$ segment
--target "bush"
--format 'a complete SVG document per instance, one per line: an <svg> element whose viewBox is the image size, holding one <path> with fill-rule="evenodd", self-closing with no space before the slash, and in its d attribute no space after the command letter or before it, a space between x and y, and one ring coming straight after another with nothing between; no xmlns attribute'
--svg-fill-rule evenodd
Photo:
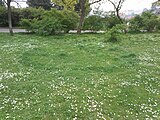
<svg viewBox="0 0 160 120"><path fill-rule="evenodd" d="M12 8L12 23L13 27L16 27L20 25L21 18L22 19L33 19L35 18L40 19L44 11L42 8L37 9L35 8L22 8L24 9L16 8ZM6 8L2 6L0 6L0 26L3 27L8 27L8 17L7 8Z"/></svg>
<svg viewBox="0 0 160 120"><path fill-rule="evenodd" d="M117 25L113 27L106 33L108 43L109 42L117 42L121 40L122 39L122 35L125 33L126 25L122 24L117 24Z"/></svg>
<svg viewBox="0 0 160 120"><path fill-rule="evenodd" d="M32 26L31 22L32 24L31 20L27 19L21 19L20 25L28 31L32 31L33 33Z"/></svg>
<svg viewBox="0 0 160 120"><path fill-rule="evenodd" d="M38 8L34 8L28 7L30 8L26 8L20 9L20 19L35 19L33 18L41 19L41 17L43 14L45 10L41 8L36 9Z"/></svg>
<svg viewBox="0 0 160 120"><path fill-rule="evenodd" d="M7 20L8 18L7 13L7 9L5 7L1 6L0 7L0 27L4 27L8 26L8 21Z"/></svg>
<svg viewBox="0 0 160 120"><path fill-rule="evenodd" d="M143 12L141 16L139 15L138 15L134 18L130 20L130 27L129 27L131 32L134 32L147 31L149 32L156 31L159 29L158 25L159 27L159 23L158 16L157 16L153 13L149 11L145 12Z"/></svg>
<svg viewBox="0 0 160 120"><path fill-rule="evenodd" d="M78 15L76 13L69 11L60 11L53 9L49 11L45 11L41 17L41 19L22 19L21 24L23 27L29 31L36 33L40 35L47 35L58 34L64 32L69 32L69 30L73 29L77 26L78 20Z"/></svg>
<svg viewBox="0 0 160 120"><path fill-rule="evenodd" d="M107 20L106 23L107 28L111 28L115 26L116 26L116 25L121 23L119 19L118 20L117 16L110 16L110 17L105 19Z"/></svg>
<svg viewBox="0 0 160 120"><path fill-rule="evenodd" d="M65 10L63 11L62 12L63 18L61 18L62 20L61 24L62 24L64 32L67 33L70 31L68 30L73 30L77 28L77 26L79 18L77 14L77 13L71 11Z"/></svg>
<svg viewBox="0 0 160 120"><path fill-rule="evenodd" d="M143 20L140 15L137 15L136 17L130 20L129 29L130 32L140 32L141 28L142 30L143 24Z"/></svg>
<svg viewBox="0 0 160 120"><path fill-rule="evenodd" d="M93 16L89 16L89 17L85 19L84 26L84 28L82 29L87 30L96 31L100 30L104 30L104 19L101 17L97 15L91 15Z"/></svg>

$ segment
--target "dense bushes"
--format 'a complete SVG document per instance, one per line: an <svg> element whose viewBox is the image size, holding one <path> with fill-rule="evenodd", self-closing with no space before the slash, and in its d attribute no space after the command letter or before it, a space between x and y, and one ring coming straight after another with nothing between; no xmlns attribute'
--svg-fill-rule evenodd
<svg viewBox="0 0 160 120"><path fill-rule="evenodd" d="M104 30L105 28L104 18L100 17L102 16L95 15L91 15L93 16L90 16L87 18L85 20L83 29L86 30L96 31L100 30Z"/></svg>
<svg viewBox="0 0 160 120"><path fill-rule="evenodd" d="M8 25L7 16L7 11L5 7L1 6L0 7L0 27L4 27Z"/></svg>
<svg viewBox="0 0 160 120"><path fill-rule="evenodd" d="M96 31L101 30L105 30L110 29L118 24L119 24L121 23L118 18L114 15L110 15L104 16L103 17L100 15L92 15L88 17L85 19L85 20L83 29L86 30Z"/></svg>
<svg viewBox="0 0 160 120"><path fill-rule="evenodd" d="M43 14L44 10L40 8L39 9L31 8L22 8L24 9L16 8L12 8L12 23L14 27L16 27L20 25L20 23L19 25L21 19L26 19L41 18L39 17ZM0 6L0 27L8 27L8 19L7 8Z"/></svg>
<svg viewBox="0 0 160 120"><path fill-rule="evenodd" d="M0 27L7 27L8 25L8 17L7 8L0 6ZM21 12L20 14L21 11L19 9L13 8L12 11L12 22L13 26L18 26L19 24L20 18L21 20L20 16Z"/></svg>
<svg viewBox="0 0 160 120"><path fill-rule="evenodd" d="M40 19L45 10L41 8L34 8L28 7L30 8L24 8L19 10L20 12L20 17L19 15L20 19L34 19L35 18Z"/></svg>
<svg viewBox="0 0 160 120"><path fill-rule="evenodd" d="M107 15L105 19L106 27L106 28L110 28L109 29L117 25L117 24L121 24L120 20L116 17L118 16L112 15L108 16L107 18Z"/></svg>
<svg viewBox="0 0 160 120"><path fill-rule="evenodd" d="M53 9L49 11L45 11L42 15L40 19L35 18L33 19L22 19L21 24L23 27L29 31L42 35L48 35L55 34L63 32L69 32L69 30L74 29L76 28L78 21L78 15L74 12L65 10L61 11L60 11Z"/></svg>
<svg viewBox="0 0 160 120"><path fill-rule="evenodd" d="M13 27L21 26L29 31L44 35L48 35L53 34L64 32L66 33L70 31L68 30L74 29L77 27L78 19L79 19L77 13L70 11L66 10L60 11L53 9L49 11L47 11L41 8L35 9L37 8L26 8L22 9L16 8L12 8L12 21ZM4 7L0 6L0 27L8 27L8 20L7 9Z"/></svg>
<svg viewBox="0 0 160 120"><path fill-rule="evenodd" d="M45 10L41 8L35 9L37 8L27 8L23 9L17 8L12 8L12 22L14 27L21 26L29 31L42 35L48 35L60 33L68 33L69 31L77 28L79 17L77 13L73 11L52 9L48 11ZM111 38L107 38L112 41L116 41L117 39L117 35L119 34L119 30L120 26L119 26L120 22L117 17L113 14L108 14L106 15L94 15L88 16L85 20L83 30L99 31L100 30L107 30L109 31L108 36ZM129 21L129 26L124 29L133 32L147 31L149 32L156 31L160 30L160 17L157 16L151 12L145 12L141 14L143 15L138 15ZM8 25L8 20L7 10L4 6L0 6L0 27L7 27Z"/></svg>
<svg viewBox="0 0 160 120"><path fill-rule="evenodd" d="M134 18L130 20L130 27L129 25L130 31L134 32L145 31L145 30L149 32L156 31L160 30L159 29L160 23L158 16L157 16L153 13L149 11L145 12L143 12L142 15L138 15Z"/></svg>

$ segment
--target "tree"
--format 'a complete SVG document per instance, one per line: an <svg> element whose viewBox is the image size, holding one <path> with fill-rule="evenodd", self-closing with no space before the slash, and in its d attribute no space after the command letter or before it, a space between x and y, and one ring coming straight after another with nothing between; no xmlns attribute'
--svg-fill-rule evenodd
<svg viewBox="0 0 160 120"><path fill-rule="evenodd" d="M121 24L121 23L118 18L115 14L115 12L114 11L111 11L107 12L105 15L104 13L105 22L106 20L105 24L106 22L106 27L109 28L111 28L117 25L117 24Z"/></svg>
<svg viewBox="0 0 160 120"><path fill-rule="evenodd" d="M0 0L0 6L4 6L4 4L3 0Z"/></svg>
<svg viewBox="0 0 160 120"><path fill-rule="evenodd" d="M113 6L116 13L116 15L120 22L123 23L123 21L121 17L120 18L120 13L119 13L122 7L125 0L113 0L115 1L111 0L108 0L108 2L110 2Z"/></svg>
<svg viewBox="0 0 160 120"><path fill-rule="evenodd" d="M160 15L160 8L159 10L160 6L160 0L157 1L152 3L151 11L156 14L159 15Z"/></svg>
<svg viewBox="0 0 160 120"><path fill-rule="evenodd" d="M89 3L89 0L52 0L52 2L56 4L65 7L63 8L69 10L73 10L77 12L78 12L79 16L79 23L77 29L77 33L81 33L81 31L83 27L85 17L88 12L89 14L90 5L95 4L93 3L97 3L103 0L91 0L91 3Z"/></svg>
<svg viewBox="0 0 160 120"><path fill-rule="evenodd" d="M145 11L147 12L143 12L141 16L139 15L138 15L130 21L130 25L131 23L130 27L132 31L133 31L148 30L146 31L151 32L155 30L158 30L159 28L160 23L159 20L158 16L157 16L153 13L150 11Z"/></svg>
<svg viewBox="0 0 160 120"><path fill-rule="evenodd" d="M153 13L149 11L142 13L141 18L142 16L143 22L143 26L144 24L143 28L148 31L151 32L155 29L156 29L156 28L158 21L158 17Z"/></svg>
<svg viewBox="0 0 160 120"><path fill-rule="evenodd" d="M85 0L79 0L80 11L79 15L80 14L79 24L77 30L78 35L80 32L81 34L81 31L83 27L84 20L85 16L85 10L86 10L85 6L87 1Z"/></svg>
<svg viewBox="0 0 160 120"><path fill-rule="evenodd" d="M83 27L84 22L86 13L88 8L93 4L103 1L101 0L91 0L91 2L88 1L90 0L79 0L79 16L80 14L79 24L77 29L77 33L80 34Z"/></svg>
<svg viewBox="0 0 160 120"><path fill-rule="evenodd" d="M27 5L28 3L29 7L35 7L36 8L41 7L47 10L49 10L50 9L52 5L51 4L51 0L27 0Z"/></svg>
<svg viewBox="0 0 160 120"><path fill-rule="evenodd" d="M139 15L136 16L132 19L130 21L130 26L129 27L132 32L139 32L142 28L144 26L142 17Z"/></svg>
<svg viewBox="0 0 160 120"><path fill-rule="evenodd" d="M11 5L11 0L6 0L8 1L3 0L1 1L7 5L8 19L9 29L10 35L13 35L12 20L12 19L11 15L12 17L11 6L10 3Z"/></svg>
<svg viewBox="0 0 160 120"><path fill-rule="evenodd" d="M75 5L77 4L77 0L52 0L52 1L55 6L60 6L64 8L65 9L73 11L75 10Z"/></svg>

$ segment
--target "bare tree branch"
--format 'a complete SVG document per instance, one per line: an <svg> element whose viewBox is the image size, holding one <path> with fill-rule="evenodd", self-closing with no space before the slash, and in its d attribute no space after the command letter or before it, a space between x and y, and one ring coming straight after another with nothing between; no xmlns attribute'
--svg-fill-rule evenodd
<svg viewBox="0 0 160 120"><path fill-rule="evenodd" d="M1 0L6 4L7 6L7 2L5 0Z"/></svg>
<svg viewBox="0 0 160 120"><path fill-rule="evenodd" d="M119 0L118 3L117 5L117 3L112 1L113 0L108 0L114 7L116 14L121 23L123 23L123 22L120 16L119 11L120 11L125 0Z"/></svg>
<svg viewBox="0 0 160 120"><path fill-rule="evenodd" d="M20 9L21 8L20 4L16 1L14 1L17 5Z"/></svg>
<svg viewBox="0 0 160 120"><path fill-rule="evenodd" d="M115 10L117 8L115 3L113 1L109 0L108 0L114 7Z"/></svg>
<svg viewBox="0 0 160 120"><path fill-rule="evenodd" d="M101 2L103 0L99 0L95 1L91 3L89 3L89 6L96 3Z"/></svg>

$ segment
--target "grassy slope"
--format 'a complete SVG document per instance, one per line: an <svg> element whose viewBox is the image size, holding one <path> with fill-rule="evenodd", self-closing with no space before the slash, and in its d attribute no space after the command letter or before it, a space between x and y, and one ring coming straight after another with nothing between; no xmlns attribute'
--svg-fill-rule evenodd
<svg viewBox="0 0 160 120"><path fill-rule="evenodd" d="M156 34L148 34L128 35L128 37L121 42L116 44L104 42L105 36L100 34L98 35L94 34L73 35L68 35L44 37L29 35L23 35L17 34L13 37L11 37L6 34L0 34L0 113L1 120L11 119L12 120L54 120L59 118L60 120L71 119L77 119L89 120L102 119L106 118L107 120L113 118L116 120L133 120L138 119L143 120L147 118L160 119L160 40L160 35Z"/></svg>

